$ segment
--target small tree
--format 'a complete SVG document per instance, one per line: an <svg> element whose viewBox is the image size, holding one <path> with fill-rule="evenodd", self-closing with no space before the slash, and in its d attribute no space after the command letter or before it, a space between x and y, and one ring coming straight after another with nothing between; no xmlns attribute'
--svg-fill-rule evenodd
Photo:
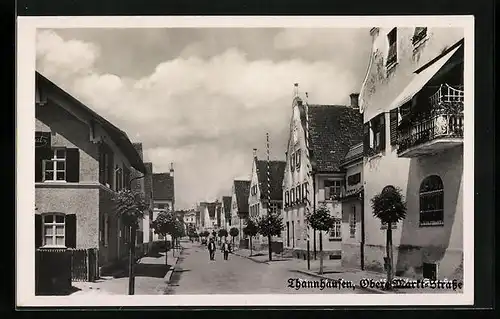
<svg viewBox="0 0 500 319"><path fill-rule="evenodd" d="M271 242L272 236L276 236L280 235L284 227L281 215L271 212L261 217L258 221L258 230L260 234L268 238L268 248L269 260L272 261L272 247Z"/></svg>
<svg viewBox="0 0 500 319"><path fill-rule="evenodd" d="M187 236L188 236L191 241L192 239L197 237L197 235L195 227L193 224L188 224L187 229Z"/></svg>
<svg viewBox="0 0 500 319"><path fill-rule="evenodd" d="M234 247L234 238L238 236L239 235L239 231L238 228L234 227L232 227L229 232L229 233L232 238L232 244Z"/></svg>
<svg viewBox="0 0 500 319"><path fill-rule="evenodd" d="M135 259L135 252L136 236L139 225L139 220L144 218L145 213L149 213L149 207L141 194L133 192L128 189L123 189L116 193L112 200L115 202L116 208L115 212L121 221L126 227L130 235L129 238L129 293L130 295L134 294L134 273L133 271Z"/></svg>
<svg viewBox="0 0 500 319"><path fill-rule="evenodd" d="M206 230L205 230L201 232L200 235L201 237L205 237L205 239L210 236L210 232Z"/></svg>
<svg viewBox="0 0 500 319"><path fill-rule="evenodd" d="M171 234L174 228L175 220L176 220L172 212L165 211L161 211L153 222L152 224L155 234L162 234L165 238L165 259L166 265L168 265L167 260L168 247L167 238L167 234Z"/></svg>
<svg viewBox="0 0 500 319"><path fill-rule="evenodd" d="M333 226L334 222L334 218L330 214L328 208L324 204L320 206L312 213L307 214L306 217L308 223L311 227L319 232L320 265L319 274L323 274L323 236L322 232L330 230Z"/></svg>
<svg viewBox="0 0 500 319"><path fill-rule="evenodd" d="M253 248L252 241L252 237L257 235L259 229L257 224L254 220L249 218L246 222L246 226L243 229L243 231L246 236L249 236L250 252L250 256L254 255L253 254Z"/></svg>
<svg viewBox="0 0 500 319"><path fill-rule="evenodd" d="M380 219L382 223L387 225L386 236L386 252L387 256L385 264L387 275L387 282L391 284L393 277L393 261L392 238L392 225L395 224L406 217L406 203L404 202L402 192L400 188L396 188L392 186L386 186L382 191L371 199L371 206L373 210L373 214L376 218ZM387 285L387 289L391 289L391 285Z"/></svg>
<svg viewBox="0 0 500 319"><path fill-rule="evenodd" d="M174 255L175 249L175 248L179 246L180 245L179 240L181 238L185 236L185 227L183 221L178 218L176 218L174 222L172 230L170 234L171 234L172 238L172 249Z"/></svg>
<svg viewBox="0 0 500 319"><path fill-rule="evenodd" d="M222 240L222 237L227 237L228 235L228 231L225 229L220 229L218 233L219 238Z"/></svg>

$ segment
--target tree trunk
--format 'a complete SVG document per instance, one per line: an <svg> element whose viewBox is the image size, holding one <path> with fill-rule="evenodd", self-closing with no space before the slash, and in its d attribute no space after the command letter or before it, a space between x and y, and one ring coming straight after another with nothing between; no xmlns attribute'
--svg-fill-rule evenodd
<svg viewBox="0 0 500 319"><path fill-rule="evenodd" d="M393 260L392 239L392 223L388 221L387 225L386 238L387 266L387 282L390 284L386 287L391 290L391 285L393 278L393 264L392 260Z"/></svg>
<svg viewBox="0 0 500 319"><path fill-rule="evenodd" d="M168 243L166 233L165 236L165 265L168 265L167 259L168 253Z"/></svg>
<svg viewBox="0 0 500 319"><path fill-rule="evenodd" d="M129 249L129 295L134 295L135 281L134 275L135 253L136 230L133 226L132 226L130 226L129 229L130 234Z"/></svg>
<svg viewBox="0 0 500 319"><path fill-rule="evenodd" d="M319 231L319 240L320 258L320 265L319 274L323 274L323 240L322 231Z"/></svg>
<svg viewBox="0 0 500 319"><path fill-rule="evenodd" d="M271 235L268 235L268 249L269 257L269 261L272 261L272 254L271 239Z"/></svg>
<svg viewBox="0 0 500 319"><path fill-rule="evenodd" d="M253 254L253 249L252 240L252 236L249 237L250 251L250 256L254 255Z"/></svg>

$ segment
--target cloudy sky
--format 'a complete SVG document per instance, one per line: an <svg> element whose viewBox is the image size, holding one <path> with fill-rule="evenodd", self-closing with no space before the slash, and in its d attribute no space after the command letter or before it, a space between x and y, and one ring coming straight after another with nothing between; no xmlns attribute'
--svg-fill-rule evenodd
<svg viewBox="0 0 500 319"><path fill-rule="evenodd" d="M259 29L255 28L223 29L190 28L185 29L85 29L39 30L37 36L37 70L126 132L131 140L142 142L145 150L145 160L153 162L154 172L167 172L170 162L174 162L175 174L176 201L178 208L189 208L199 201L216 199L230 194L233 179L248 178L251 172L252 149L257 147L260 158L265 156L266 131L270 133L271 155L272 159L283 159L290 117L294 83L299 83L300 91L309 93L309 102L321 104L347 104L349 93L358 92L367 68L371 43L368 29Z"/></svg>

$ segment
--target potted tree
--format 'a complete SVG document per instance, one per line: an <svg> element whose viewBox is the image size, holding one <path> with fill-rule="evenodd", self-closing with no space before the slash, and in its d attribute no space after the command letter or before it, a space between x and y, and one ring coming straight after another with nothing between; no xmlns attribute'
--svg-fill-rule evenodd
<svg viewBox="0 0 500 319"><path fill-rule="evenodd" d="M406 204L403 199L401 189L390 186L386 186L382 191L371 199L371 206L373 210L373 214L376 218L380 219L383 224L387 224L386 235L386 256L384 264L387 274L387 283L388 281L387 289L392 289L390 284L392 281L394 276L393 265L392 232L392 225L402 220L406 217Z"/></svg>
<svg viewBox="0 0 500 319"><path fill-rule="evenodd" d="M235 236L236 238L239 234L239 232L238 228L234 227L232 227L229 232L229 233L232 238L232 246L234 246L234 242Z"/></svg>
<svg viewBox="0 0 500 319"><path fill-rule="evenodd" d="M171 234L173 232L175 221L176 220L172 212L165 211L161 211L153 222L152 225L155 233L163 235L165 238L165 264L168 265L167 260L167 255L169 248L167 238L167 234Z"/></svg>
<svg viewBox="0 0 500 319"><path fill-rule="evenodd" d="M260 217L258 221L258 229L260 234L267 237L268 241L268 247L269 261L272 261L272 247L271 242L272 236L277 236L281 234L281 232L284 228L281 215L269 212L269 213Z"/></svg>
<svg viewBox="0 0 500 319"><path fill-rule="evenodd" d="M249 218L246 223L246 225L243 229L243 233L247 236L249 237L250 252L250 256L254 255L253 254L253 248L252 241L252 237L257 235L258 231L258 226L256 222L252 219Z"/></svg>
<svg viewBox="0 0 500 319"><path fill-rule="evenodd" d="M323 204L318 207L315 211L306 215L306 219L308 223L314 230L319 231L319 238L320 260L320 265L319 274L323 274L323 236L322 231L329 231L332 227L334 223L334 218L330 214L329 209Z"/></svg>

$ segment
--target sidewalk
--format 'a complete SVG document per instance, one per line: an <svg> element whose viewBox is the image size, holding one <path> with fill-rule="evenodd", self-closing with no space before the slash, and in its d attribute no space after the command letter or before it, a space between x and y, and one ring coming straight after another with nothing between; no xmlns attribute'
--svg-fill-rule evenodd
<svg viewBox="0 0 500 319"><path fill-rule="evenodd" d="M167 259L169 265L165 265L165 252L155 253L154 252L140 259L135 266L135 295L148 295L163 294L167 286L181 251L176 251L174 258L170 250ZM86 295L90 294L109 295L127 295L129 279L127 269L122 269L111 276L103 277L95 282L73 282L73 286L79 290L71 295Z"/></svg>
<svg viewBox="0 0 500 319"><path fill-rule="evenodd" d="M341 260L324 260L323 275L319 275L319 258L310 260L310 270L308 270L307 264L307 260L289 257L282 257L278 254L273 254L273 261L282 261L284 262L274 264L284 267L290 271L301 273L320 278L330 280L337 280L352 281L358 289L366 290L367 292L383 294L404 294L408 293L415 294L423 293L427 294L458 293L463 293L463 288L454 290L450 289L434 289L429 287L423 288L396 288L391 291L384 290L381 285L386 279L386 274L377 272L363 271L359 269L348 269L341 267ZM253 251L253 255L250 257L250 250L246 249L240 249L232 253L250 259L256 262L269 264L268 251ZM415 281L410 278L396 277L395 279L410 281ZM359 284L364 283L364 286L368 285L368 287L363 287ZM377 282L379 287L374 287Z"/></svg>

